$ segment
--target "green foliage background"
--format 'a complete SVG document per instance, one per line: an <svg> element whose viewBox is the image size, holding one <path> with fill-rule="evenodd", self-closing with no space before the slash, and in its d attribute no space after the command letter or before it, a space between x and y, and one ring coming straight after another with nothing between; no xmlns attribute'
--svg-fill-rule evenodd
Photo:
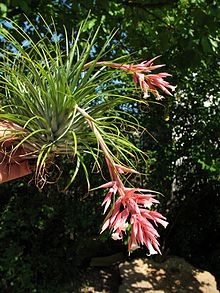
<svg viewBox="0 0 220 293"><path fill-rule="evenodd" d="M97 44L97 49L115 27L119 29L114 40L117 49L109 53L109 59L132 53L136 60L146 60L161 54L160 63L166 63L166 71L173 75L172 84L178 85L175 97L167 97L159 104L149 101L149 105L131 109L142 124L157 141L146 133L136 142L149 154L149 165L139 164L148 174L147 178L141 178L142 184L159 191L165 195L161 200L160 210L167 216L170 224L162 236L163 252L183 256L198 266L211 270L220 280L220 254L218 238L220 231L220 194L219 182L220 172L219 149L220 136L219 81L220 76L219 63L220 9L216 1L194 0L169 1L165 0L132 0L104 1L100 0L60 1L9 0L0 3L0 13L2 17L7 16L26 28L28 33L32 34L31 28L26 27L25 13L39 27L39 31L45 31L44 27L37 16L39 11L48 23L53 16L58 29L63 30L63 24L70 33L90 12L88 28L95 27L101 23L101 30ZM85 179L82 171L67 194L58 193L57 185L49 186L40 193L32 184L28 184L29 178L0 186L1 217L0 222L0 272L2 276L0 286L2 292L58 292L73 280L74 274L85 265L91 256L110 253L118 249L123 250L122 245L116 248L107 237L101 238L97 235L103 218L100 206L102 194L95 193L87 194ZM64 172L61 179L61 186L71 169L71 164L64 160ZM92 186L97 186L102 178L97 174L92 173ZM86 164L91 164L89 157Z"/></svg>

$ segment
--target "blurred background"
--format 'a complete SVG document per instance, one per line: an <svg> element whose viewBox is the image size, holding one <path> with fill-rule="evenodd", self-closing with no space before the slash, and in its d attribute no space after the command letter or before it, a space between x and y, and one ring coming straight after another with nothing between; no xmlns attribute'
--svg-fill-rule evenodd
<svg viewBox="0 0 220 293"><path fill-rule="evenodd" d="M108 53L107 60L131 54L130 59L142 61L161 55L155 64L166 64L164 71L171 73L170 83L177 86L174 96L167 96L159 103L149 97L149 105L129 109L147 130L136 142L149 156L147 167L139 161L139 166L148 175L140 179L143 186L162 192L165 196L160 198L160 205L157 210L165 215L170 223L166 230L160 229L162 253L161 262L168 254L182 257L197 267L210 271L216 278L220 287L220 180L220 153L219 149L220 139L220 95L219 88L220 72L219 68L220 8L216 0L105 0L8 0L0 2L0 17L2 23L6 17L14 21L25 29L27 33L33 35L33 31L27 22L25 15L38 27L39 32L45 32L45 25L39 18L39 12L49 24L52 16L57 27L57 35L62 37L64 25L70 34L88 16L88 31L102 24L94 52L100 48L113 29L118 29L113 42L116 48ZM92 257L110 255L121 251L127 257L126 246L122 243L111 240L107 234L99 235L100 227L104 218L101 204L104 194L100 192L88 193L84 173L80 172L74 183L66 193L59 192L71 173L71 162L66 158L58 158L63 171L59 184L48 185L41 192L30 181L31 177L0 185L0 292L62 292L66 286L66 292L78 292L68 290L69 283L74 289L84 281L80 277L82 272L89 264ZM98 186L100 178L99 174L91 173L90 177L92 187ZM146 256L146 249L140 249L131 256ZM92 168L91 158L85 156L85 163ZM132 79L128 78L127 82L132 84ZM89 33L85 30L85 37Z"/></svg>

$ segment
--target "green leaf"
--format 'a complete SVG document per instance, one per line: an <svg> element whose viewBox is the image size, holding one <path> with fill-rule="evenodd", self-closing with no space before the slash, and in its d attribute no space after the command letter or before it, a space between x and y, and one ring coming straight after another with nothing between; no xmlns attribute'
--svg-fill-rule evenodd
<svg viewBox="0 0 220 293"><path fill-rule="evenodd" d="M6 17L7 13L7 7L4 3L0 3L0 16L2 17Z"/></svg>

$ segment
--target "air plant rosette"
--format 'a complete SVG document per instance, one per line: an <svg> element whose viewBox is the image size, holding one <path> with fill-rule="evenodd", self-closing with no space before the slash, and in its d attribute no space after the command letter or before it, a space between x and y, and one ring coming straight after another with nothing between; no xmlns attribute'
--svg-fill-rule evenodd
<svg viewBox="0 0 220 293"><path fill-rule="evenodd" d="M153 64L157 57L139 64L126 64L115 61L103 61L105 53L114 34L112 34L104 44L100 52L96 52L96 57L91 61L91 50L94 56L94 45L98 34L98 30L90 34L86 41L82 36L87 21L81 23L81 27L69 40L67 31L64 29L63 37L58 40L55 25L49 25L45 22L48 34L41 35L33 25L33 29L38 39L34 41L25 31L14 23L10 23L10 28L1 27L1 34L4 41L4 49L1 49L0 82L2 102L0 116L2 123L9 126L1 140L1 152L5 152L9 156L21 148L24 150L17 162L27 159L34 163L34 176L37 187L42 188L47 181L47 169L56 156L69 155L74 159L74 172L68 183L67 188L74 180L81 165L84 169L86 179L89 185L88 171L83 161L83 155L87 153L91 154L97 164L101 153L104 157L112 180L98 187L109 189L103 203L106 216L101 232L109 228L113 239L123 239L126 233L129 237L128 250L132 251L142 245L146 246L151 254L160 252L158 240L159 235L153 224L167 225L166 218L152 209L152 205L160 203L156 198L158 193L144 188L127 186L123 182L124 174L138 173L133 166L129 157L145 156L145 153L127 139L119 129L120 122L134 130L141 127L136 119L129 115L127 120L120 117L117 112L117 107L126 103L145 103L150 92L158 99L160 95L158 89L169 95L176 88L163 79L170 75L164 72L152 74L152 71L163 66ZM121 71L133 75L136 90L140 89L144 92L142 96L122 95L123 87L116 92L116 78ZM114 153L119 154L123 161L121 162ZM13 146L8 150L8 143ZM125 90L133 92L134 88ZM19 36L19 42L14 36Z"/></svg>

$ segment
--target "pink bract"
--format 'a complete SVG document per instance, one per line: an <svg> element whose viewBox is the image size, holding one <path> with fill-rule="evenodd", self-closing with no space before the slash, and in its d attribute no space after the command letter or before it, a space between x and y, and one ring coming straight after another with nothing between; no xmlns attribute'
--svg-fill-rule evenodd
<svg viewBox="0 0 220 293"><path fill-rule="evenodd" d="M165 72L153 74L147 74L154 70L162 67L166 65L165 64L155 65L153 65L154 60L158 58L159 56L156 57L148 61L141 62L140 64L129 64L111 63L106 61L100 62L97 63L97 64L111 67L126 71L127 72L133 74L134 82L135 84L139 83L140 88L143 90L144 94L144 98L147 98L149 94L148 93L149 91L153 93L153 94L156 98L160 99L160 95L157 90L156 88L160 89L164 92L169 95L173 95L172 94L169 90L174 91L176 87L172 85L168 82L163 79L171 75Z"/></svg>
<svg viewBox="0 0 220 293"><path fill-rule="evenodd" d="M161 253L157 239L159 235L153 224L157 226L157 222L165 227L168 225L165 217L158 212L149 210L153 204L157 204L160 202L155 197L155 195L150 190L138 188L129 188L124 186L119 176L121 170L127 172L134 173L133 169L128 168L118 165L112 165L110 161L106 159L109 169L112 181L102 185L98 188L110 188L102 204L104 207L104 214L112 204L112 209L102 227L101 233L108 228L111 230L113 240L123 239L123 238L127 231L130 224L130 236L128 244L128 250L131 251L138 248L141 245L145 245L148 249L150 254ZM118 197L116 201L112 202L112 195L117 195Z"/></svg>

